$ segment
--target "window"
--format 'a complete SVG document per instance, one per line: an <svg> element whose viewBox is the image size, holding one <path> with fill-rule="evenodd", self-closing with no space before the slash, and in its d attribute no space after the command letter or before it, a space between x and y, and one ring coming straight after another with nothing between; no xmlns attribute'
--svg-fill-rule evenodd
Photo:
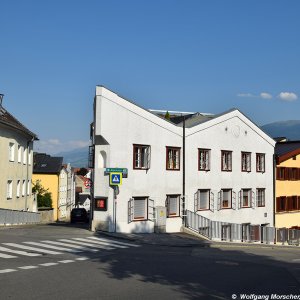
<svg viewBox="0 0 300 300"><path fill-rule="evenodd" d="M284 196L280 196L282 197L277 197L276 200L276 211L278 212L287 211L287 198Z"/></svg>
<svg viewBox="0 0 300 300"><path fill-rule="evenodd" d="M17 188L16 195L18 199L20 196L20 180L18 180L17 183Z"/></svg>
<svg viewBox="0 0 300 300"><path fill-rule="evenodd" d="M147 214L148 198L146 197L136 197L134 198L133 199L133 219L136 220L146 220L147 218Z"/></svg>
<svg viewBox="0 0 300 300"><path fill-rule="evenodd" d="M252 195L251 189L242 189L241 194L241 204L240 204L242 208L247 208L251 206L251 193Z"/></svg>
<svg viewBox="0 0 300 300"><path fill-rule="evenodd" d="M251 172L251 153L247 152L242 152L241 157L241 165L242 163L241 168L242 172Z"/></svg>
<svg viewBox="0 0 300 300"><path fill-rule="evenodd" d="M28 159L28 164L31 165L32 159L32 150L29 150Z"/></svg>
<svg viewBox="0 0 300 300"><path fill-rule="evenodd" d="M294 211L300 209L299 207L298 209L298 205L297 196L289 196L291 197L287 197L288 205L288 210L290 211Z"/></svg>
<svg viewBox="0 0 300 300"><path fill-rule="evenodd" d="M167 147L167 160L167 164L166 169L169 170L180 170L180 148L171 147Z"/></svg>
<svg viewBox="0 0 300 300"><path fill-rule="evenodd" d="M26 184L25 180L23 180L22 185L22 196L25 196Z"/></svg>
<svg viewBox="0 0 300 300"><path fill-rule="evenodd" d="M261 173L265 172L265 154L257 153L256 156L256 168L257 172L263 172Z"/></svg>
<svg viewBox="0 0 300 300"><path fill-rule="evenodd" d="M12 180L8 180L7 183L7 199L12 199L12 188L13 182Z"/></svg>
<svg viewBox="0 0 300 300"><path fill-rule="evenodd" d="M221 170L224 171L232 171L232 151L221 151L221 160L222 158L221 165Z"/></svg>
<svg viewBox="0 0 300 300"><path fill-rule="evenodd" d="M26 164L27 162L27 148L24 148L23 157L23 164Z"/></svg>
<svg viewBox="0 0 300 300"><path fill-rule="evenodd" d="M230 189L225 189L221 190L221 207L222 209L231 208L232 206L232 190Z"/></svg>
<svg viewBox="0 0 300 300"><path fill-rule="evenodd" d="M265 189L259 188L256 190L257 206L260 207L264 207L265 205Z"/></svg>
<svg viewBox="0 0 300 300"><path fill-rule="evenodd" d="M210 190L208 189L202 189L198 191L199 195L198 208L198 210L208 210L210 207Z"/></svg>
<svg viewBox="0 0 300 300"><path fill-rule="evenodd" d="M15 151L15 144L13 143L9 143L9 161L13 161L12 162L14 161Z"/></svg>
<svg viewBox="0 0 300 300"><path fill-rule="evenodd" d="M180 195L167 195L166 205L167 211L167 216L170 217L175 217L180 215Z"/></svg>
<svg viewBox="0 0 300 300"><path fill-rule="evenodd" d="M22 159L22 146L20 145L18 145L18 163L21 163Z"/></svg>
<svg viewBox="0 0 300 300"><path fill-rule="evenodd" d="M133 145L133 168L136 169L149 169L150 167L150 146L146 145Z"/></svg>
<svg viewBox="0 0 300 300"><path fill-rule="evenodd" d="M210 169L210 150L208 149L198 149L198 170L201 171L209 171Z"/></svg>
<svg viewBox="0 0 300 300"><path fill-rule="evenodd" d="M27 185L27 195L30 195L31 186L31 182L32 181L28 180Z"/></svg>

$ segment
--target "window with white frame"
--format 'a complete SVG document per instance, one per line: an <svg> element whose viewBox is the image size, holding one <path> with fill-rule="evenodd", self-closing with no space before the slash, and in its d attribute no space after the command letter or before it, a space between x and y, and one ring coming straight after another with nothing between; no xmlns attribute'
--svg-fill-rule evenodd
<svg viewBox="0 0 300 300"><path fill-rule="evenodd" d="M134 144L133 147L133 168L136 169L150 169L150 157L151 153L150 149L151 149L149 145L140 145Z"/></svg>
<svg viewBox="0 0 300 300"><path fill-rule="evenodd" d="M31 182L32 181L28 180L27 185L27 195L30 195L31 186Z"/></svg>
<svg viewBox="0 0 300 300"><path fill-rule="evenodd" d="M19 198L20 196L20 189L21 183L19 179L17 182L17 184L16 197Z"/></svg>
<svg viewBox="0 0 300 300"><path fill-rule="evenodd" d="M169 217L175 217L180 215L180 195L167 195L166 203L167 215Z"/></svg>
<svg viewBox="0 0 300 300"><path fill-rule="evenodd" d="M198 149L198 170L201 171L209 171L210 169L210 149Z"/></svg>
<svg viewBox="0 0 300 300"><path fill-rule="evenodd" d="M242 172L251 172L251 153L249 152L242 152L241 157L241 168Z"/></svg>
<svg viewBox="0 0 300 300"><path fill-rule="evenodd" d="M167 147L166 150L166 162L167 160L166 169L169 170L180 170L180 148L176 147Z"/></svg>
<svg viewBox="0 0 300 300"><path fill-rule="evenodd" d="M259 188L256 190L257 206L260 207L264 207L265 205L265 189L263 188Z"/></svg>
<svg viewBox="0 0 300 300"><path fill-rule="evenodd" d="M26 164L27 162L27 148L24 148L23 155L23 164Z"/></svg>
<svg viewBox="0 0 300 300"><path fill-rule="evenodd" d="M261 173L265 172L265 154L261 153L257 153L256 156L256 168L257 172L263 172Z"/></svg>
<svg viewBox="0 0 300 300"><path fill-rule="evenodd" d="M14 156L15 158L15 144L11 142L9 144L9 161L13 162L15 160Z"/></svg>
<svg viewBox="0 0 300 300"><path fill-rule="evenodd" d="M198 209L199 210L209 210L210 208L210 190L208 189L202 189L198 190Z"/></svg>
<svg viewBox="0 0 300 300"><path fill-rule="evenodd" d="M22 185L22 196L25 196L26 186L26 182L27 181L23 180Z"/></svg>
<svg viewBox="0 0 300 300"><path fill-rule="evenodd" d="M13 183L13 181L12 180L8 180L7 183L7 199L12 199Z"/></svg>
<svg viewBox="0 0 300 300"><path fill-rule="evenodd" d="M20 145L18 145L18 163L21 163L22 161L22 146Z"/></svg>
<svg viewBox="0 0 300 300"><path fill-rule="evenodd" d="M222 150L221 153L221 170L224 171L232 171L232 151L226 151Z"/></svg>
<svg viewBox="0 0 300 300"><path fill-rule="evenodd" d="M222 189L221 192L221 209L232 208L232 190L230 189Z"/></svg>
<svg viewBox="0 0 300 300"><path fill-rule="evenodd" d="M240 198L241 203L241 205L240 203L241 208L247 208L251 206L251 197L252 193L251 189L242 189L241 192L241 200Z"/></svg>

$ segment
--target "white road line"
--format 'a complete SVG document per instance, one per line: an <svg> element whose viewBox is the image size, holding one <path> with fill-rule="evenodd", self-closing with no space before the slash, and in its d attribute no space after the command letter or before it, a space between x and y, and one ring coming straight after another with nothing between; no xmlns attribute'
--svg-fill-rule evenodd
<svg viewBox="0 0 300 300"><path fill-rule="evenodd" d="M23 249L30 250L43 253L56 255L59 254L63 254L60 252L58 252L44 249L32 247L20 244L10 243L2 243L5 245L14 247Z"/></svg>
<svg viewBox="0 0 300 300"><path fill-rule="evenodd" d="M41 266L46 266L44 267L51 266L58 265L58 263L51 262L49 263L38 264Z"/></svg>
<svg viewBox="0 0 300 300"><path fill-rule="evenodd" d="M89 260L89 258L87 257L78 257L80 258L76 258L75 260L82 261Z"/></svg>
<svg viewBox="0 0 300 300"><path fill-rule="evenodd" d="M48 243L56 245L63 246L71 248L79 249L83 251L88 251L97 252L100 250L88 248L85 247L72 244L65 243L61 242L46 240L45 240L41 242L46 243Z"/></svg>
<svg viewBox="0 0 300 300"><path fill-rule="evenodd" d="M52 249L59 250L67 252L75 253L82 252L81 250L70 249L68 248L60 247L47 244L36 242L23 242L27 244L28 244L42 247Z"/></svg>
<svg viewBox="0 0 300 300"><path fill-rule="evenodd" d="M130 247L140 247L139 245L123 242L114 241L107 239L100 238L96 237L88 237L88 239L90 239L105 243L109 243L111 246L113 243L114 247L116 245L122 246L126 246L127 249L128 245Z"/></svg>
<svg viewBox="0 0 300 300"><path fill-rule="evenodd" d="M58 261L59 263L63 263L63 264L75 262L74 260L61 260L63 261Z"/></svg>
<svg viewBox="0 0 300 300"><path fill-rule="evenodd" d="M0 273L8 273L13 272L18 270L14 269L2 269L4 270L0 270Z"/></svg>
<svg viewBox="0 0 300 300"><path fill-rule="evenodd" d="M108 250L112 250L115 248L111 247L110 247L106 245L100 245L93 243L88 240L83 241L81 240L75 241L78 240L74 238L73 240L63 239L59 239L59 241L72 243L85 246L87 247L91 247L103 249Z"/></svg>
<svg viewBox="0 0 300 300"><path fill-rule="evenodd" d="M9 254L0 253L0 257L3 258L15 258L18 256L7 255Z"/></svg>
<svg viewBox="0 0 300 300"><path fill-rule="evenodd" d="M31 269L35 269L39 267L37 266L31 266L33 265L29 266L31 265L27 266L17 267L20 269L25 269L23 270Z"/></svg>
<svg viewBox="0 0 300 300"><path fill-rule="evenodd" d="M2 247L0 245L0 251L8 252L21 255L28 256L41 256L41 254L35 253L30 253L25 251L13 250L8 248Z"/></svg>

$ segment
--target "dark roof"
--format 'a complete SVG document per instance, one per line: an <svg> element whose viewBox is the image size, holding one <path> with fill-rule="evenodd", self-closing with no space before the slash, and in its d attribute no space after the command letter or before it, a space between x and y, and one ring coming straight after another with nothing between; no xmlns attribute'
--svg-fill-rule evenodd
<svg viewBox="0 0 300 300"><path fill-rule="evenodd" d="M184 116L185 120L185 127L187 128L191 128L199 124L203 123L212 119L216 117L216 115L206 114L200 113L197 113L193 114ZM183 116L180 116L176 118L174 123L178 125L176 126L183 126ZM172 118L171 121L172 122L173 122Z"/></svg>
<svg viewBox="0 0 300 300"><path fill-rule="evenodd" d="M33 162L34 160L33 172L34 174L38 174L42 173L43 174L59 174L62 167L63 157L51 157L51 156L44 153L34 153L34 155Z"/></svg>
<svg viewBox="0 0 300 300"><path fill-rule="evenodd" d="M300 141L286 141L284 142L280 142L276 143L275 148L275 154L277 157L277 163L280 163L297 155L300 154Z"/></svg>
<svg viewBox="0 0 300 300"><path fill-rule="evenodd" d="M6 110L2 107L0 107L0 123L1 123L16 130L20 131L28 135L35 140L39 140L38 139L37 135L32 132L27 128L13 116Z"/></svg>

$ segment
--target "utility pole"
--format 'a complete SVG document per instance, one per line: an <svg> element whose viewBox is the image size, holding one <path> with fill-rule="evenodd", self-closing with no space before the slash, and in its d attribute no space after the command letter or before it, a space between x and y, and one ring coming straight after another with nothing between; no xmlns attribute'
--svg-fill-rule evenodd
<svg viewBox="0 0 300 300"><path fill-rule="evenodd" d="M182 204L182 210L183 216L182 220L184 226L186 222L184 221L186 220L185 213L185 199L186 201L185 192L185 115L183 115L183 173L182 190L183 195L182 199L183 203Z"/></svg>

